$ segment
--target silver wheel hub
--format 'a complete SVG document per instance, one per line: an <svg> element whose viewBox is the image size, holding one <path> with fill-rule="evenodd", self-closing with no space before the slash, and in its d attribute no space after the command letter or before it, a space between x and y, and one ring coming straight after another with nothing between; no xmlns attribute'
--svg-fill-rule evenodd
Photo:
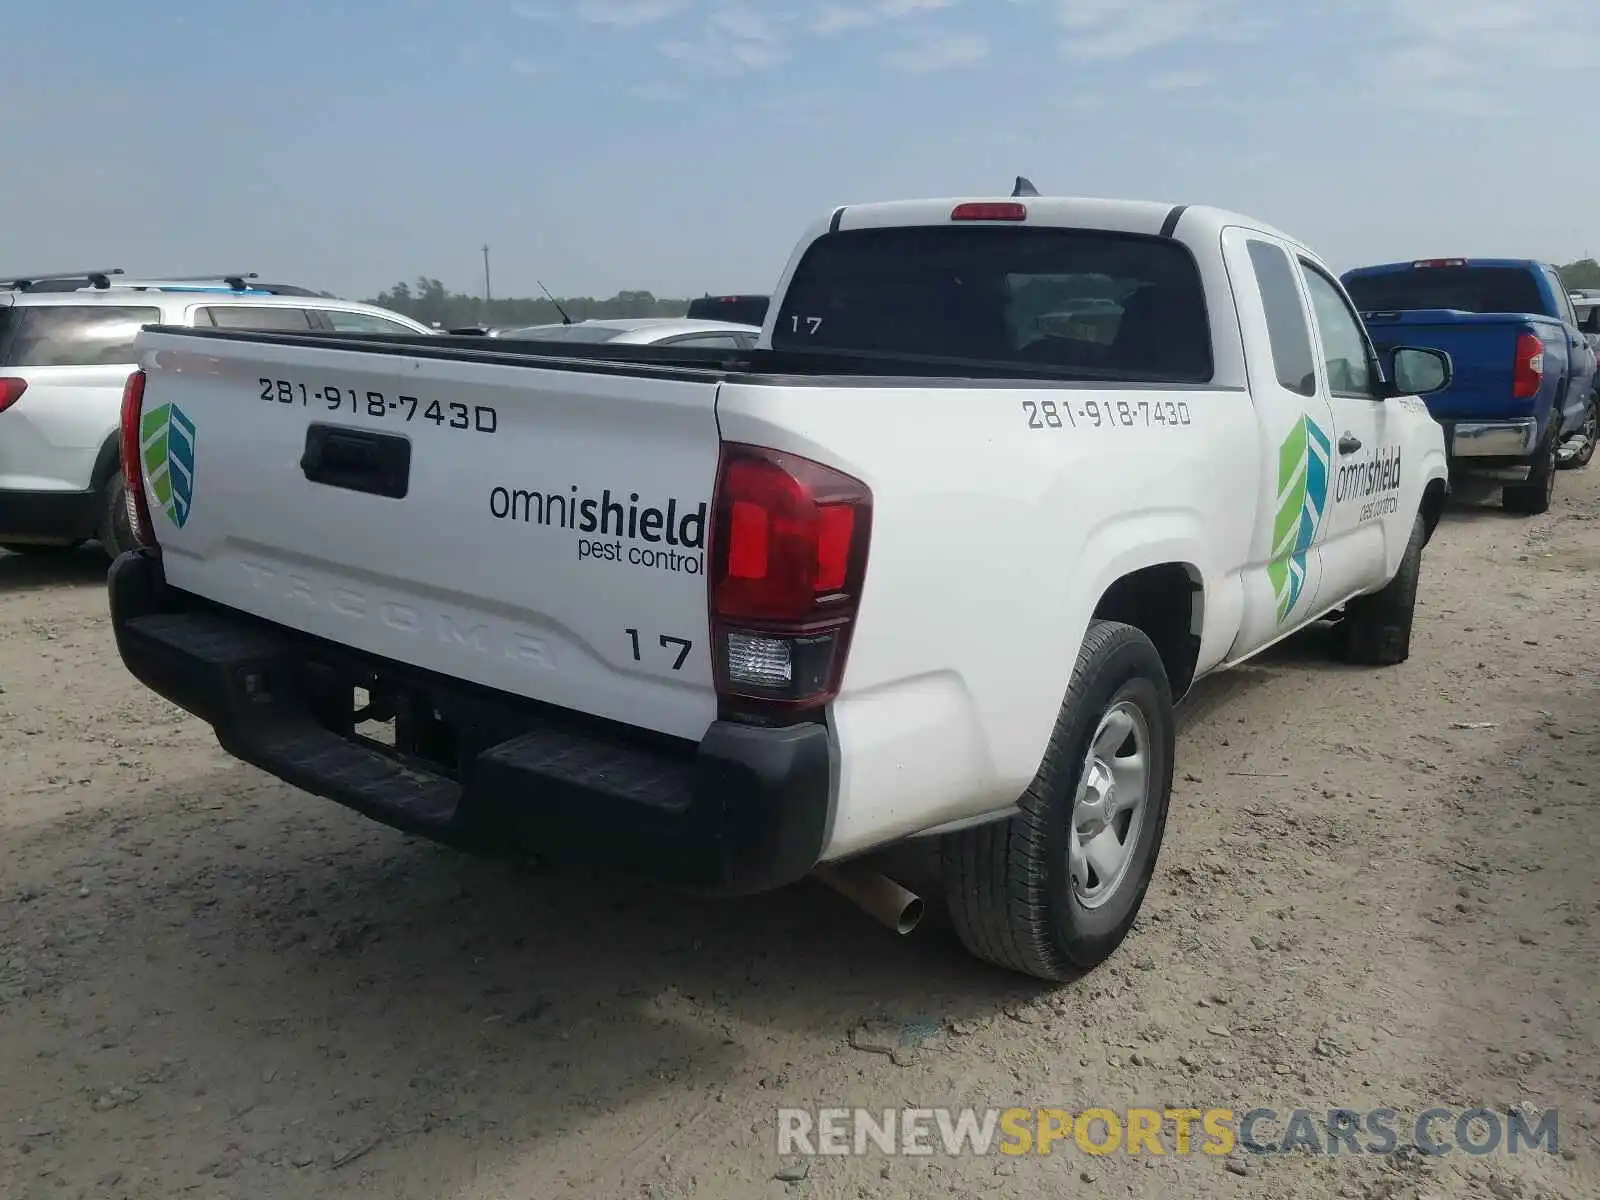
<svg viewBox="0 0 1600 1200"><path fill-rule="evenodd" d="M1591 405L1589 413L1578 434L1576 453L1582 453L1600 437L1600 406Z"/></svg>
<svg viewBox="0 0 1600 1200"><path fill-rule="evenodd" d="M1112 706L1102 717L1092 737L1081 770L1069 828L1068 863L1070 884L1076 900L1085 908L1096 909L1112 899L1129 873L1148 805L1151 775L1151 737L1148 723L1141 709L1128 700Z"/></svg>

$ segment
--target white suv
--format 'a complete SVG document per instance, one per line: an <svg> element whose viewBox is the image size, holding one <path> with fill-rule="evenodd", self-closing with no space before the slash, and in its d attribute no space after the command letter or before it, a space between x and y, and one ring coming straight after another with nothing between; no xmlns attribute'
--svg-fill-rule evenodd
<svg viewBox="0 0 1600 1200"><path fill-rule="evenodd" d="M435 332L417 321L382 308L319 295L304 288L260 283L242 275L205 280L128 280L115 270L23 278L0 278L0 548L18 553L60 550L94 539L113 557L131 545L118 452L118 427L122 389L135 365L132 341L145 324L412 335Z"/></svg>

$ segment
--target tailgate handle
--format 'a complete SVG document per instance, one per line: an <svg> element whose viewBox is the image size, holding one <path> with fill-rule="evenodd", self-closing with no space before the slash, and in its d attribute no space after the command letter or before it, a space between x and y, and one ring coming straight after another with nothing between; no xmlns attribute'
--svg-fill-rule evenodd
<svg viewBox="0 0 1600 1200"><path fill-rule="evenodd" d="M371 432L314 422L307 430L305 447L300 464L306 479L313 483L395 499L403 498L408 494L411 444L404 435Z"/></svg>

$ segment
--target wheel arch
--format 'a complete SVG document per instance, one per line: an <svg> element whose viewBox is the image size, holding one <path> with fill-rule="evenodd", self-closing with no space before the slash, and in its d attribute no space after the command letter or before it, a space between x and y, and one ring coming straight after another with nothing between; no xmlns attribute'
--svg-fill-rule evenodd
<svg viewBox="0 0 1600 1200"><path fill-rule="evenodd" d="M1447 480L1440 478L1429 479L1421 498L1419 509L1424 522L1424 545L1430 542L1441 520L1448 489Z"/></svg>
<svg viewBox="0 0 1600 1200"><path fill-rule="evenodd" d="M1204 578L1196 565L1181 561L1167 561L1140 567L1120 575L1103 590L1093 610L1093 619L1120 622L1135 627L1149 637L1161 658L1175 701L1187 693L1193 684L1200 649L1205 610Z"/></svg>
<svg viewBox="0 0 1600 1200"><path fill-rule="evenodd" d="M115 473L120 470L120 432L114 429L106 438L97 455L91 477L91 486L93 490L99 491Z"/></svg>

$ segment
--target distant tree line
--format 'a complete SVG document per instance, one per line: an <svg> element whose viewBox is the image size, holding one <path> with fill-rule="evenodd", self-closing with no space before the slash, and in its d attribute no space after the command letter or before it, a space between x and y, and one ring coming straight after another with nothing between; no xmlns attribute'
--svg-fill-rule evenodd
<svg viewBox="0 0 1600 1200"><path fill-rule="evenodd" d="M559 322L562 318L555 304L545 297L498 298L486 302L482 297L447 290L440 280L420 276L414 283L400 282L367 301L427 323L437 322L446 327L528 325ZM579 297L557 297L560 305L573 321L595 318L682 316L687 310L689 299L658 298L646 290L622 291L609 298Z"/></svg>
<svg viewBox="0 0 1600 1200"><path fill-rule="evenodd" d="M1591 257L1558 267L1558 272L1563 282L1569 289L1600 288L1600 263Z"/></svg>
<svg viewBox="0 0 1600 1200"><path fill-rule="evenodd" d="M426 322L452 327L476 325L503 326L554 323L562 319L556 305L544 297L503 298L486 301L481 297L450 291L438 280L421 276L412 283L400 282L367 301ZM558 303L574 321L592 318L682 316L687 310L689 299L660 298L644 290L624 290L609 298L561 297ZM1564 284L1570 289L1600 288L1600 262L1588 257L1557 268ZM1062 292L1048 297L1050 303L1099 295L1099 289L1093 286L1042 289L1027 307L1048 308L1043 291Z"/></svg>

